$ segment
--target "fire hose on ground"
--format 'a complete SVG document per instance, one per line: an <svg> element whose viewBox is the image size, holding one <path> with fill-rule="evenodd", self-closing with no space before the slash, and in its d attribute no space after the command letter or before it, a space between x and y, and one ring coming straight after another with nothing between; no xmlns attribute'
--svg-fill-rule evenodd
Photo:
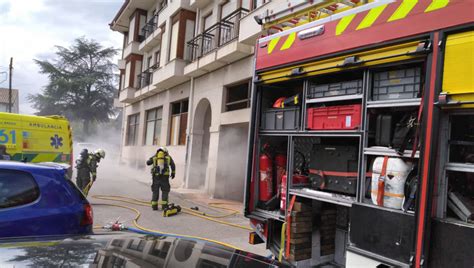
<svg viewBox="0 0 474 268"><path fill-rule="evenodd" d="M160 235L191 239L203 240L239 250L240 249L230 244L215 240L196 236L169 233L157 230L150 229L140 225L138 221L142 213L137 209L129 206L114 204L102 203L93 205L103 205L117 207L133 211L136 215L133 221L133 225L138 229L123 226L122 228L131 231L146 234ZM183 208L183 213L184 213L221 224L246 230L253 231L250 227L219 220L219 218L228 217L239 213L239 211L230 208L224 207L225 203L210 203L209 206L215 208L226 210L232 212L221 215L214 215L201 212L188 208ZM125 196L101 195L94 195L93 198L101 200L114 201L149 207L149 202ZM101 229L105 226L94 226L94 229Z"/></svg>

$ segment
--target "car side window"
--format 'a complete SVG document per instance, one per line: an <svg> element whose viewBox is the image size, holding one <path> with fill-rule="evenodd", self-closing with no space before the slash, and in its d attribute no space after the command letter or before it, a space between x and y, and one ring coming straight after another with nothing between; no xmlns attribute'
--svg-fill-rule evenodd
<svg viewBox="0 0 474 268"><path fill-rule="evenodd" d="M21 171L12 170L0 169L0 209L13 207L23 205L34 202L39 196L39 188L31 174Z"/></svg>

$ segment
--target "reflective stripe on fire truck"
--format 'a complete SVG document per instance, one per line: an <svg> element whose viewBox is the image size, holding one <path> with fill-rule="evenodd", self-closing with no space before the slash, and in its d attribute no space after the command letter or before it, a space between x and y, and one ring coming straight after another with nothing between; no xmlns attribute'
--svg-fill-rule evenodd
<svg viewBox="0 0 474 268"><path fill-rule="evenodd" d="M406 18L409 14L419 2L418 0L404 0L388 19L387 22L390 22ZM378 6L371 9L368 13L362 20L356 28L358 30L365 29L371 27L380 16L385 11L388 4ZM357 13L348 15L340 19L336 27L335 33L337 35L335 36L342 35L349 26L355 17L361 13ZM445 7L449 4L449 0L432 0L431 4L425 9L425 13L437 10Z"/></svg>
<svg viewBox="0 0 474 268"><path fill-rule="evenodd" d="M280 37L277 37L273 39L268 43L267 51L270 55L278 43L280 39Z"/></svg>
<svg viewBox="0 0 474 268"><path fill-rule="evenodd" d="M403 0L403 1L397 9L388 20L387 22L389 22L405 18L409 13L415 6L418 2L418 0Z"/></svg>
<svg viewBox="0 0 474 268"><path fill-rule="evenodd" d="M369 12L364 18L361 23L360 23L356 29L357 30L364 29L370 27L382 13L388 5L389 4L384 4L386 5L379 6L372 9Z"/></svg>
<svg viewBox="0 0 474 268"><path fill-rule="evenodd" d="M350 24L356 15L357 14L353 14L346 16L342 18L341 19L337 25L336 28L336 35L341 35L346 29Z"/></svg>
<svg viewBox="0 0 474 268"><path fill-rule="evenodd" d="M449 1L450 0L433 0L432 2L425 11L426 12L424 13L429 12L446 7L448 5Z"/></svg>
<svg viewBox="0 0 474 268"><path fill-rule="evenodd" d="M296 36L296 32L294 32L290 34L289 33L288 37L280 49L281 50L285 50L291 47L295 40Z"/></svg>
<svg viewBox="0 0 474 268"><path fill-rule="evenodd" d="M296 32L292 32L294 33L290 33L286 38L284 43L283 44L280 48L281 51L288 49L292 46L296 38ZM267 51L269 53L267 54L271 54L277 45L281 38L282 37L277 37L273 39L268 43Z"/></svg>

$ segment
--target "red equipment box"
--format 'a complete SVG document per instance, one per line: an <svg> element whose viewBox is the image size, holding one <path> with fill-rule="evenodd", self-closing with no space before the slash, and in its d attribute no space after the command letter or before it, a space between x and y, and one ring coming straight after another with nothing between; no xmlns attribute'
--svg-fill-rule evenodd
<svg viewBox="0 0 474 268"><path fill-rule="evenodd" d="M308 118L307 123L307 128L314 130L340 130L359 129L361 122L361 104L356 104L354 105L334 106L328 107L308 108L307 115Z"/></svg>

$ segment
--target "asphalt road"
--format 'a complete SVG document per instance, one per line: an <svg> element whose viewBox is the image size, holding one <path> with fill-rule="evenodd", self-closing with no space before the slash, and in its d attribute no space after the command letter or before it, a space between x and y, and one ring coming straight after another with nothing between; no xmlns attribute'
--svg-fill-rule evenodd
<svg viewBox="0 0 474 268"><path fill-rule="evenodd" d="M94 195L118 195L130 197L142 200L149 201L151 197L151 191L150 186L142 182L140 182L118 165L110 165L110 163L101 163L98 170L98 177L91 190L88 197L93 206L94 218L94 225L104 225L114 221L119 218L119 221L124 223L128 226L133 226L132 220L135 216L134 212L123 208L108 206L104 204L117 204L129 206L138 209L142 214L139 220L139 224L148 228L170 233L197 236L220 241L230 244L247 251L264 256L268 256L270 252L265 249L265 244L255 245L248 244L248 230L241 229L209 221L184 213L171 217L164 218L161 211L152 211L151 207L121 203L122 202L98 200ZM208 213L217 214L221 211L216 211L211 208L206 208L201 204L197 204L192 201L182 199L179 194L174 194L172 189L170 196L170 202L176 203L183 207L193 207L198 205L200 210ZM249 221L241 214L223 218L222 220L240 225L249 226ZM106 168L110 166L113 168Z"/></svg>

